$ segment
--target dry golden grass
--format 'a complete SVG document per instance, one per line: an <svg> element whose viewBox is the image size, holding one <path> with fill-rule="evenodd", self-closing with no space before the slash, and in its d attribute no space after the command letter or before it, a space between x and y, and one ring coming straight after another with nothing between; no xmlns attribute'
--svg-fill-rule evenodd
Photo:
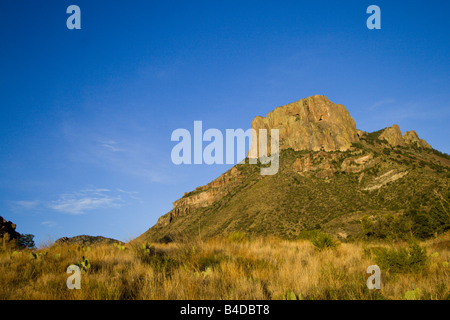
<svg viewBox="0 0 450 320"><path fill-rule="evenodd" d="M369 244L357 243L343 243L332 249L319 251L308 240L286 241L275 238L261 238L236 241L224 238L168 244L154 244L155 250L149 253L139 245L127 245L125 251L113 246L99 246L88 248L65 246L44 248L34 252L42 254L34 258L29 251L17 252L4 252L0 254L0 299L284 299L291 297L306 299L403 299L407 291L413 290L419 299L448 299L450 286L450 245L450 233L439 238L421 243L428 251L428 264L422 272L391 273L381 269L382 290L369 290L366 286L367 275L366 270L369 265L375 264L374 257L367 253ZM69 290L66 285L67 277L66 270L69 265L79 263L84 255L89 259L91 265L87 272L81 275L81 290Z"/></svg>

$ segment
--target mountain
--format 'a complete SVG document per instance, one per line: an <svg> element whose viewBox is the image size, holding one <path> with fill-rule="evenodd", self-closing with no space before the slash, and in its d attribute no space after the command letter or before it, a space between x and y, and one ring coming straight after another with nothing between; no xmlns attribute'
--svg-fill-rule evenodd
<svg viewBox="0 0 450 320"><path fill-rule="evenodd" d="M370 133L357 130L355 122L343 105L333 103L324 96L316 95L275 109L264 117L257 116L250 125L254 129L279 129L279 172L274 175L260 175L261 164L238 164L213 181L190 192L174 202L172 210L159 218L156 224L135 240L167 242L184 237L199 237L204 238L239 232L256 235L274 235L284 238L297 238L309 231L320 229L341 238L351 239L362 235L386 235L389 229L400 235L413 234L425 237L450 229L449 202L450 157L434 149L413 130L402 134L398 124ZM370 227L362 228L361 219L369 221Z"/></svg>

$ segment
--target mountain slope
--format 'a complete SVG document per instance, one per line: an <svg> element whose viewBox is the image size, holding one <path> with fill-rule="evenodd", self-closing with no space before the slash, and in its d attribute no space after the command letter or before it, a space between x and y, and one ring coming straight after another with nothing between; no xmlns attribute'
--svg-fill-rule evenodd
<svg viewBox="0 0 450 320"><path fill-rule="evenodd" d="M199 187L173 203L173 210L161 217L155 225L139 237L137 241L170 241L174 239L188 237L199 237L203 238L232 233L237 231L258 235L276 235L283 238L296 238L305 231L319 228L343 238L354 237L361 233L360 218L367 214L374 221L386 214L396 217L407 216L413 222L418 219L410 214L415 210L426 216L433 207L444 212L435 228L446 229L450 223L447 219L449 210L449 194L450 160L448 156L433 149L413 131L402 134L397 125L372 133L367 133L357 130L352 124L352 120L343 106L333 104L323 96L314 96L284 107L277 108L277 117L269 116L252 122L252 128L280 128L280 167L277 175L260 176L260 165L247 164L237 165L206 186ZM307 132L306 143L299 140L298 132ZM333 137L340 134L348 138Z"/></svg>

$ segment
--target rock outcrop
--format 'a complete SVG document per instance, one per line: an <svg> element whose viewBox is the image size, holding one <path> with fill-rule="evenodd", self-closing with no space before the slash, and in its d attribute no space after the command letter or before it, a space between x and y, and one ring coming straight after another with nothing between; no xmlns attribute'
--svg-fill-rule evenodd
<svg viewBox="0 0 450 320"><path fill-rule="evenodd" d="M381 134L380 133L379 139L386 140L392 147L399 146L404 146L411 145L422 148L426 148L431 149L432 147L424 140L419 138L417 134L414 130L407 131L402 135L401 131L398 125L394 124L393 126L385 128Z"/></svg>
<svg viewBox="0 0 450 320"><path fill-rule="evenodd" d="M405 144L401 131L398 125L396 124L395 124L391 127L385 128L384 130L379 137L379 139L381 139L385 140L392 146L400 146L398 145L404 146Z"/></svg>
<svg viewBox="0 0 450 320"><path fill-rule="evenodd" d="M123 244L122 242L117 240L100 236L78 235L80 236L68 237L64 237L60 238L55 241L54 245L62 245L66 244L69 245L90 246L94 245L113 244L118 243Z"/></svg>
<svg viewBox="0 0 450 320"><path fill-rule="evenodd" d="M411 145L415 144L419 147L430 149L433 148L424 140L419 138L417 133L413 130L409 131L406 131L403 136L403 138L406 144Z"/></svg>
<svg viewBox="0 0 450 320"><path fill-rule="evenodd" d="M157 225L162 226L166 225L171 222L175 218L187 215L193 210L198 208L207 207L224 196L235 186L239 183L241 175L240 171L235 167L234 167L216 179L206 185L197 188L191 192L185 193L183 197L173 202L173 209L165 215L161 216L158 220Z"/></svg>
<svg viewBox="0 0 450 320"><path fill-rule="evenodd" d="M7 248L12 241L18 238L19 238L20 234L16 230L15 232L16 226L16 225L10 221L8 221L4 219L0 215L0 244L4 250L5 249Z"/></svg>
<svg viewBox="0 0 450 320"><path fill-rule="evenodd" d="M266 117L257 116L251 123L251 128L256 130L257 135L259 135L259 129L266 129L269 137L270 133L270 129L279 129L279 144L280 150L291 148L297 151L301 150L322 151L344 151L349 149L352 143L359 142L358 134L355 123L349 113L343 105L331 103L326 96L316 95L278 108L268 113Z"/></svg>

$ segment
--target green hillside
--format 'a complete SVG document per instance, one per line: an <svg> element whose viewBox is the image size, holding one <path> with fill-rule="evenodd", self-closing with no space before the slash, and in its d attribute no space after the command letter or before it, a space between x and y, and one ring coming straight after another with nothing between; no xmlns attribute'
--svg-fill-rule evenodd
<svg viewBox="0 0 450 320"><path fill-rule="evenodd" d="M449 229L450 223L449 207L450 197L449 187L450 169L450 157L437 151L413 145L393 147L379 137L383 130L361 136L360 143L354 143L348 151L338 152L280 150L280 172L271 176L261 176L259 165L244 164L235 166L241 178L228 189L223 197L207 206L190 210L189 214L171 218L169 223L155 225L136 240L141 241L171 241L176 239L195 237L206 238L236 232L243 232L250 235L273 235L290 239L304 236L309 231L318 229L335 235L341 239L351 239L364 237L387 238L400 238L412 235L421 238L426 238ZM307 170L299 171L295 163L301 163L303 158L309 164ZM160 219L168 219L170 212ZM361 219L366 223L362 229Z"/></svg>

